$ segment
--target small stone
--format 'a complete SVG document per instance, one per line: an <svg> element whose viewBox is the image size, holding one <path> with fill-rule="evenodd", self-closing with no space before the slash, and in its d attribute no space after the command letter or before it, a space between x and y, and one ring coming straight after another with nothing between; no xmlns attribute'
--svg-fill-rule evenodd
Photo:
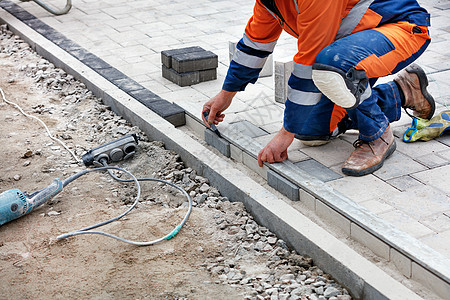
<svg viewBox="0 0 450 300"><path fill-rule="evenodd" d="M14 175L13 179L16 181L18 181L22 178L21 175L17 175L19 174L15 175Z"/></svg>
<svg viewBox="0 0 450 300"><path fill-rule="evenodd" d="M295 281L295 276L292 274L285 274L280 277L280 281L284 284L288 284L294 281Z"/></svg>
<svg viewBox="0 0 450 300"><path fill-rule="evenodd" d="M204 183L203 183L199 190L201 193L207 193L210 188L210 187L208 184Z"/></svg>
<svg viewBox="0 0 450 300"><path fill-rule="evenodd" d="M312 284L315 288L316 287L325 286L326 284L325 282L317 280L317 281Z"/></svg>
<svg viewBox="0 0 450 300"><path fill-rule="evenodd" d="M228 279L227 275L223 274L219 275L218 278L222 281L226 281Z"/></svg>
<svg viewBox="0 0 450 300"><path fill-rule="evenodd" d="M279 299L280 300L285 300L289 299L289 296L291 296L287 293L279 293L278 297Z"/></svg>
<svg viewBox="0 0 450 300"><path fill-rule="evenodd" d="M245 224L245 228L247 235L248 235L252 234L256 232L256 226L252 224L247 224L246 226Z"/></svg>
<svg viewBox="0 0 450 300"><path fill-rule="evenodd" d="M237 234L240 230L240 228L236 226L231 226L228 231L229 236L230 235L234 235Z"/></svg>
<svg viewBox="0 0 450 300"><path fill-rule="evenodd" d="M328 287L324 292L324 296L327 298L333 297L339 295L340 293L338 289L334 287Z"/></svg>
<svg viewBox="0 0 450 300"><path fill-rule="evenodd" d="M32 157L33 153L33 151L29 150L28 150L23 154L22 158L28 158Z"/></svg>
<svg viewBox="0 0 450 300"><path fill-rule="evenodd" d="M264 249L265 245L265 243L260 241L258 241L254 247L255 250L258 251L262 251Z"/></svg>
<svg viewBox="0 0 450 300"><path fill-rule="evenodd" d="M46 214L49 216L55 216L60 215L60 213L56 211L51 211Z"/></svg>
<svg viewBox="0 0 450 300"><path fill-rule="evenodd" d="M265 252L269 252L273 250L272 246L267 244L263 249L262 251Z"/></svg>
<svg viewBox="0 0 450 300"><path fill-rule="evenodd" d="M314 289L317 294L319 295L323 295L324 291L324 287L322 286L318 287L317 287Z"/></svg>
<svg viewBox="0 0 450 300"><path fill-rule="evenodd" d="M203 204L206 200L208 196L206 193L204 193L196 197L196 202L199 204Z"/></svg>
<svg viewBox="0 0 450 300"><path fill-rule="evenodd" d="M23 166L25 167L30 165L31 163L32 162L28 160L24 162Z"/></svg>
<svg viewBox="0 0 450 300"><path fill-rule="evenodd" d="M275 237L269 237L267 240L267 242L271 245L275 245L277 241L277 238Z"/></svg>

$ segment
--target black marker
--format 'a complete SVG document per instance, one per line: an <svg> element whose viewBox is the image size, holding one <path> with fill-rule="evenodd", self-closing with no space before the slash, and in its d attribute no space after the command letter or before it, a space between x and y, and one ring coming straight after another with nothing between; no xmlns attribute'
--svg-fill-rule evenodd
<svg viewBox="0 0 450 300"><path fill-rule="evenodd" d="M217 137L221 137L221 135L214 123L212 123L211 125L210 123L211 130L219 136ZM205 111L203 111L203 115L208 123L209 123L208 120L208 113Z"/></svg>

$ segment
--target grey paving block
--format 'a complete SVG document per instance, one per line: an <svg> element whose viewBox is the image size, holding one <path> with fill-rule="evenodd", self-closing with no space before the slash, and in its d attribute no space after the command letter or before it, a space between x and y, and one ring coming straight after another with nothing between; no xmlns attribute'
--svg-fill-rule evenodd
<svg viewBox="0 0 450 300"><path fill-rule="evenodd" d="M445 145L450 147L450 134L444 134L444 135L436 139L439 142Z"/></svg>
<svg viewBox="0 0 450 300"><path fill-rule="evenodd" d="M72 49L74 50L70 51L70 54L76 58L81 61L90 57L92 57L92 53L87 50L83 48L78 48L80 49Z"/></svg>
<svg viewBox="0 0 450 300"><path fill-rule="evenodd" d="M186 53L195 52L206 51L202 48L197 46L182 48L177 49L165 50L161 52L161 58L162 64L168 68L172 68L172 57L173 55Z"/></svg>
<svg viewBox="0 0 450 300"><path fill-rule="evenodd" d="M291 200L295 201L299 201L299 187L295 184L290 181L279 174L271 170L267 170L267 181L269 185L287 197Z"/></svg>
<svg viewBox="0 0 450 300"><path fill-rule="evenodd" d="M422 172L419 172L412 175L415 178L428 185L438 189L450 195L450 183L449 185L450 164L443 166L439 167Z"/></svg>
<svg viewBox="0 0 450 300"><path fill-rule="evenodd" d="M111 67L108 63L96 56L92 54L87 56L82 60L81 61L86 65L91 68L95 70L102 69L107 69Z"/></svg>
<svg viewBox="0 0 450 300"><path fill-rule="evenodd" d="M118 80L127 78L127 76L115 68L114 67L110 67L110 68L101 69L97 69L96 72L98 73L108 80L112 82L116 80Z"/></svg>
<svg viewBox="0 0 450 300"><path fill-rule="evenodd" d="M163 100L163 99L149 90L147 89L142 89L140 90L134 91L130 91L128 94L137 100L145 105L145 103L148 103L156 101Z"/></svg>
<svg viewBox="0 0 450 300"><path fill-rule="evenodd" d="M416 161L428 167L429 168L433 168L437 167L442 166L448 163L448 160L445 159L436 154L432 153L434 154L430 154L422 156L415 158Z"/></svg>
<svg viewBox="0 0 450 300"><path fill-rule="evenodd" d="M56 32L54 29L40 20L34 17L27 20L22 20L25 24L32 28L41 34L45 34L46 32L50 33L51 32Z"/></svg>
<svg viewBox="0 0 450 300"><path fill-rule="evenodd" d="M213 80L217 79L217 69L215 68L213 69L203 70L199 71L199 81L202 82Z"/></svg>
<svg viewBox="0 0 450 300"><path fill-rule="evenodd" d="M376 176L383 180L388 180L393 178L407 175L422 171L429 169L428 168L414 161L407 156L399 152L394 152L389 158L385 160L384 165L378 170L373 173Z"/></svg>
<svg viewBox="0 0 450 300"><path fill-rule="evenodd" d="M70 51L78 50L82 48L81 46L71 40L67 39L63 39L65 40L57 41L55 42L60 48L70 53L72 52Z"/></svg>
<svg viewBox="0 0 450 300"><path fill-rule="evenodd" d="M168 68L164 65L162 65L162 76L167 79L173 82L182 87L196 84L200 82L200 73L197 71L198 72L177 73L174 69L170 68Z"/></svg>
<svg viewBox="0 0 450 300"><path fill-rule="evenodd" d="M145 89L144 87L135 81L130 78L127 78L129 77L121 79L113 80L112 83L127 93L134 91Z"/></svg>
<svg viewBox="0 0 450 300"><path fill-rule="evenodd" d="M414 187L423 186L423 183L409 176L403 176L396 178L385 181L402 192Z"/></svg>
<svg viewBox="0 0 450 300"><path fill-rule="evenodd" d="M66 37L62 34L54 30L50 31L52 32L49 32L45 35L47 39L51 40L54 43L59 46L62 43L66 41L68 41L67 37Z"/></svg>
<svg viewBox="0 0 450 300"><path fill-rule="evenodd" d="M450 3L439 3L434 6L435 7L439 9L444 10L450 9Z"/></svg>
<svg viewBox="0 0 450 300"><path fill-rule="evenodd" d="M17 11L12 14L16 17L16 18L22 21L30 20L31 19L35 19L35 16L34 16L26 11Z"/></svg>
<svg viewBox="0 0 450 300"><path fill-rule="evenodd" d="M202 51L198 52L192 52L182 53L176 54L172 56L172 68L179 73L183 73L187 72L198 71L217 68L218 66L218 56L210 51Z"/></svg>
<svg viewBox="0 0 450 300"><path fill-rule="evenodd" d="M266 135L270 134L269 133L257 126L250 122L246 120L236 122L229 125L230 132L231 131L235 131L247 136L251 138L254 138Z"/></svg>
<svg viewBox="0 0 450 300"><path fill-rule="evenodd" d="M301 161L294 164L297 167L320 180L325 182L338 179L343 177L341 175L331 170L325 166L313 159L308 159L310 160Z"/></svg>
<svg viewBox="0 0 450 300"><path fill-rule="evenodd" d="M173 103L171 103L166 100L158 100L150 102L149 101L142 103L147 107L172 124L176 127L186 125L185 110L179 106Z"/></svg>
<svg viewBox="0 0 450 300"><path fill-rule="evenodd" d="M211 130L207 128L206 128L204 132L205 141L210 145L217 149L218 151L224 155L224 156L229 157L231 156L230 147L230 143L226 140L222 138L221 138Z"/></svg>

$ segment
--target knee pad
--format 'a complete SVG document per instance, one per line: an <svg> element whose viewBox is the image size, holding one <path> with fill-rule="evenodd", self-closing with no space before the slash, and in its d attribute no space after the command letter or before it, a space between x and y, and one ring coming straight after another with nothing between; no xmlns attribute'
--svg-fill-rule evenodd
<svg viewBox="0 0 450 300"><path fill-rule="evenodd" d="M364 70L357 70L353 67L346 73L338 68L327 65L316 63L313 64L312 77L313 81L317 88L329 99L336 104L347 109L352 109L356 107L364 100L370 96L370 88L368 84L368 78Z"/></svg>

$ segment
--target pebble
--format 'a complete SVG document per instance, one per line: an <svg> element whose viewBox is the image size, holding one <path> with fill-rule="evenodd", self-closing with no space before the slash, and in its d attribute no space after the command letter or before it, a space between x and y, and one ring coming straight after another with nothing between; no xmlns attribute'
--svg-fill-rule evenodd
<svg viewBox="0 0 450 300"><path fill-rule="evenodd" d="M340 293L338 289L334 287L328 287L324 292L324 296L327 298L334 297L334 296L338 296Z"/></svg>
<svg viewBox="0 0 450 300"><path fill-rule="evenodd" d="M203 183L200 188L199 191L202 193L206 193L208 192L210 188L208 184L204 183Z"/></svg>
<svg viewBox="0 0 450 300"><path fill-rule="evenodd" d="M21 180L22 176L17 174L18 175L14 175L13 179L16 181L17 181Z"/></svg>

